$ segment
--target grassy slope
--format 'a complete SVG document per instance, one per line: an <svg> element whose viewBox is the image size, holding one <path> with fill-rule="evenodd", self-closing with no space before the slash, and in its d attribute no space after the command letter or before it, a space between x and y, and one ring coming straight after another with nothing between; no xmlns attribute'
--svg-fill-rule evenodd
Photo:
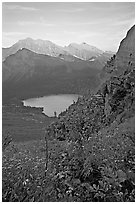
<svg viewBox="0 0 137 204"><path fill-rule="evenodd" d="M42 109L33 108L29 107L23 107L23 105L21 104L19 105L16 104L8 105L3 106L2 120L3 132L3 138L8 133L10 134L14 142L22 142L32 140L39 140L42 138L43 138L44 131L47 125L48 125L55 119L53 118L49 118L49 117L42 114Z"/></svg>

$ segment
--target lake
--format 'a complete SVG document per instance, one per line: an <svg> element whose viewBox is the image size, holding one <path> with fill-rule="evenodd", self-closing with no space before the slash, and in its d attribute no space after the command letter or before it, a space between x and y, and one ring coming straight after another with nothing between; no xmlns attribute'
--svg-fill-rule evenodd
<svg viewBox="0 0 137 204"><path fill-rule="evenodd" d="M80 95L72 94L64 94L62 95L57 95L45 96L37 98L33 98L29 99L23 101L24 105L24 106L37 107L43 107L43 113L50 117L54 116L54 112L58 113L57 114L57 116L63 111L65 111L74 101L76 102L79 96Z"/></svg>

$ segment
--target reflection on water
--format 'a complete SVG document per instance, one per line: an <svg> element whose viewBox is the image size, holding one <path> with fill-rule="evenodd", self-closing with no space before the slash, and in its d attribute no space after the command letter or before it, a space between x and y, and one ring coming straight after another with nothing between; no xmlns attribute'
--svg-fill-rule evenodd
<svg viewBox="0 0 137 204"><path fill-rule="evenodd" d="M47 115L50 116L54 116L54 112L58 113L57 114L57 116L63 111L65 111L67 107L68 108L74 101L76 102L79 96L75 94L64 94L62 95L56 95L46 96L38 98L34 98L28 99L24 101L22 102L24 102L24 106L38 107L42 107L44 108L43 112Z"/></svg>

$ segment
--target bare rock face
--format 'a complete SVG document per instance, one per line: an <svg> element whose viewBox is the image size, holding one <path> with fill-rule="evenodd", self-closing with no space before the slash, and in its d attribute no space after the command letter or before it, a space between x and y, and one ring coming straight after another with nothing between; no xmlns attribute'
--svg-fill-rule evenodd
<svg viewBox="0 0 137 204"><path fill-rule="evenodd" d="M130 69L134 69L135 65L135 24L127 33L126 37L121 41L119 48L116 54L112 57L111 58L107 63L102 70L101 74L100 75L101 80L104 81L112 76L119 76L119 75L124 73L125 70Z"/></svg>
<svg viewBox="0 0 137 204"><path fill-rule="evenodd" d="M122 67L126 66L127 67L129 65L134 66L135 64L135 24L127 33L126 37L121 41L116 57L116 62L115 62L117 67Z"/></svg>
<svg viewBox="0 0 137 204"><path fill-rule="evenodd" d="M101 92L105 97L105 115L107 116L111 114L111 112L119 111L123 110L124 104L124 102L119 103L119 101L122 101L125 96L128 95L127 99L125 100L128 105L128 102L130 107L134 100L135 70L135 26L133 26L127 33L126 37L121 41L119 48L116 54L111 59L103 69L101 77L102 81L102 83L100 87Z"/></svg>

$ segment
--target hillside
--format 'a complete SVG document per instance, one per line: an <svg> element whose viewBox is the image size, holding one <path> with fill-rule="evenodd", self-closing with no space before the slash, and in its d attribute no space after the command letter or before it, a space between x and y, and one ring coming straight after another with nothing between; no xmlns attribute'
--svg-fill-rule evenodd
<svg viewBox="0 0 137 204"><path fill-rule="evenodd" d="M64 149L64 155L62 159L61 155L58 162L62 164L60 168L55 164L57 180L61 195L60 202L65 197L65 189L70 188L70 193L73 201L129 201L134 200L135 170L134 162L135 150L135 70L134 45L135 33L134 31L135 27L132 27L128 32L125 38L121 43L118 51L114 60L113 70L110 65L111 73L96 94L86 96L78 100L78 102L69 107L67 111L60 115L58 121L52 124L48 129L49 138L56 138L57 140L66 142L66 146ZM129 60L132 55L132 63L129 63ZM108 64L107 70L109 70L109 62Z"/></svg>

